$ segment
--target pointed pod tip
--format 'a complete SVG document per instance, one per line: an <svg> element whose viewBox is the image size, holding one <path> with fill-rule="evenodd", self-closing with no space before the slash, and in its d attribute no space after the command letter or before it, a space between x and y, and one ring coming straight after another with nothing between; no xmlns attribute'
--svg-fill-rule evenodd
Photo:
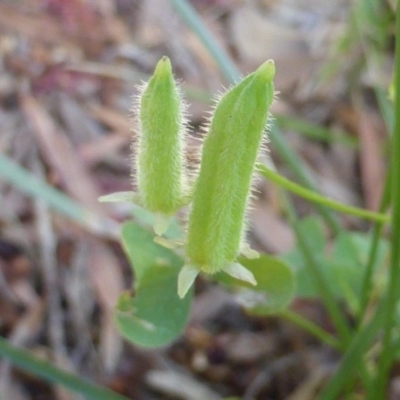
<svg viewBox="0 0 400 400"><path fill-rule="evenodd" d="M263 78L267 81L270 82L274 79L275 73L275 65L273 60L271 59L270 59L265 62L257 69L256 74Z"/></svg>
<svg viewBox="0 0 400 400"><path fill-rule="evenodd" d="M163 56L157 64L156 68L155 69L154 75L158 75L171 74L172 72L172 66L170 60L167 56Z"/></svg>

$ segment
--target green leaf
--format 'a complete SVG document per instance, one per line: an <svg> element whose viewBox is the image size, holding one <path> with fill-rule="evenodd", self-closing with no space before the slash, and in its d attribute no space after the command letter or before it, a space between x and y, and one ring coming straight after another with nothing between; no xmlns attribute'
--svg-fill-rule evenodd
<svg viewBox="0 0 400 400"><path fill-rule="evenodd" d="M358 309L360 300L364 274L367 261L370 243L370 236L363 233L341 232L335 241L331 258L326 260L329 270L330 280L336 284L332 286L334 294L338 297L345 298L349 306L354 312ZM380 238L378 246L377 255L373 268L375 270L388 259L389 244L384 238ZM385 274L378 274L375 278L375 283L384 285Z"/></svg>
<svg viewBox="0 0 400 400"><path fill-rule="evenodd" d="M294 296L295 290L295 282L293 272L286 262L277 258L264 254L257 259L253 259L239 258L239 262L252 272L257 282L257 286L254 286L244 281L236 279L224 273L218 273L215 278L222 283L228 286L239 287L243 289L239 293L239 300L246 309L250 312L259 315L273 314L278 312L289 306Z"/></svg>
<svg viewBox="0 0 400 400"><path fill-rule="evenodd" d="M122 335L136 344L146 347L152 347L163 346L176 338L183 332L188 319L193 293L192 289L182 301L177 294L177 286L178 274L184 262L170 250L154 243L152 234L144 228L133 222L128 222L123 225L122 234L123 244L136 276L134 288L135 296L131 297L128 293L123 293L119 300L116 311L116 323Z"/></svg>
<svg viewBox="0 0 400 400"><path fill-rule="evenodd" d="M313 298L318 296L318 290L312 277L308 269L305 264L306 263L301 248L297 247L288 253L280 256L280 258L286 261L293 267L296 278L296 296L304 298ZM306 239L307 237L307 242L314 255L315 259L318 261L318 265L323 265L324 253L326 245L326 239L322 223L319 217L315 216L311 216L303 219L298 222L299 228Z"/></svg>
<svg viewBox="0 0 400 400"><path fill-rule="evenodd" d="M54 383L62 385L66 388L80 395L79 398L89 400L129 400L129 399L95 383L88 380L81 376L73 374L62 369L58 366L27 350L13 345L6 339L0 337L0 360L6 359L12 364L25 371L30 373L34 376L39 377L50 383ZM69 398L78 398L74 396L65 396ZM5 400L5 396L0 399Z"/></svg>
<svg viewBox="0 0 400 400"><path fill-rule="evenodd" d="M320 220L316 217L310 217L302 220L299 224L302 234L306 237L311 249L312 249L320 270L336 298L341 299L345 299L351 310L355 311L359 306L359 301L361 293L361 288L370 245L370 236L365 234L349 232L341 232L336 238L329 253L326 249L327 245L323 227ZM280 257L293 266L296 277L297 287L296 296L306 298L313 298L317 296L318 292L306 266L304 258L300 250L297 246L293 251ZM381 239L378 248L378 253L374 269L386 261L388 253L388 243L385 239ZM377 276L379 284L379 279L383 279L383 274Z"/></svg>

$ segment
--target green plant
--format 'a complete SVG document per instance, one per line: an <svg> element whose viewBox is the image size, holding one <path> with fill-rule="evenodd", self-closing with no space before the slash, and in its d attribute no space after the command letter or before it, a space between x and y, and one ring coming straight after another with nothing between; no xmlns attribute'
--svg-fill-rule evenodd
<svg viewBox="0 0 400 400"><path fill-rule="evenodd" d="M146 346L157 346L170 342L183 331L188 317L193 294L191 286L199 271L209 274L232 290L237 291L248 311L259 314L279 313L309 330L321 339L343 350L347 348L352 334L343 314L336 304L337 299L345 300L350 310L356 314L362 308L357 299L362 295L364 270L359 265L368 248L368 238L349 234L339 229L333 258L326 258L324 235L318 219L294 223L299 239L299 249L279 258L258 254L248 248L243 235L245 224L244 220L252 176L255 170L281 186L320 205L383 223L388 221L388 216L340 204L293 183L264 165L255 165L274 92L272 82L274 67L272 61L268 61L255 72L236 85L218 100L204 144L200 171L191 191L193 204L190 210L187 237L179 226L165 230L165 238L154 237L143 227L157 217L157 212L148 207L148 217L144 218L142 209L138 222L126 222L122 232L124 246L135 272L134 298L128 292L122 295L118 304L116 316L118 325L123 335L134 342ZM342 337L338 343L329 334L286 310L295 294L302 297L322 295ZM171 136L171 142L180 142L180 138L174 135L181 129L175 127L170 133L166 128L162 134ZM102 201L118 201L125 198L123 194L112 194L101 198ZM163 179L162 184L174 183L174 178L169 179L167 173L151 181L156 188L158 179ZM157 158L157 148L153 146L152 159ZM382 241L379 254L387 250ZM317 284L310 283L307 276L312 276ZM171 106L171 114L178 115L177 110ZM291 206L287 201L291 216L295 218ZM159 139L149 136L143 142ZM163 197L155 190L153 195ZM155 76L160 72L157 65ZM239 257L240 251L246 257ZM171 117L165 112L164 118ZM142 136L150 133L142 132Z"/></svg>
<svg viewBox="0 0 400 400"><path fill-rule="evenodd" d="M266 64L232 89L220 100L204 149L199 178L195 182L187 175L184 163L185 125L181 96L173 78L169 60L163 58L143 92L140 110L142 129L141 148L135 166L137 170L138 193L128 192L104 196L103 201L129 201L141 206L133 209L134 219L125 223L122 230L122 242L135 274L134 297L130 292L122 293L116 308L116 322L120 331L128 340L145 347L163 346L178 337L185 329L193 297L193 281L199 272L236 292L246 310L257 315L275 314L304 328L320 340L343 354L337 369L319 395L318 399L331 400L361 392L370 400L384 399L391 366L399 357L398 329L400 318L397 311L400 272L400 95L400 41L396 40L394 111L383 90L376 90L378 101L390 130L395 120L391 144L391 162L379 214L338 203L317 194L303 162L290 148L277 126L270 123L270 142L301 184L289 181L269 166L254 163L273 90L271 76L265 93L264 109L257 114L259 124L256 129L241 116L242 130L252 137L253 152L245 158L238 157L239 165L248 167L239 188L235 186L241 175L233 167L237 159L230 152L222 167L228 176L226 187L240 199L238 208L225 210L220 200L207 184L220 185L226 183L212 175L217 168L215 160L227 145L223 134L215 138L215 129L222 133L229 124L236 129L233 119L239 113L227 111L233 105L232 96L247 87L257 99L256 88L248 84L256 76L261 77L268 70L272 76L271 63ZM299 220L290 199L282 192L282 203L297 238L297 247L289 253L274 257L264 254L255 259L253 251L247 251L243 237L244 219L251 178L254 170L283 188L314 203L319 214ZM31 196L39 197L55 209L91 229L100 225L99 217L21 168L5 156L0 154L0 175ZM25 351L14 348L4 340L0 340L0 355L49 381L60 383L90 398L124 398L74 376L64 373L49 363L41 363ZM240 74L225 53L216 46L209 32L186 0L170 0L173 5L206 45L228 80L236 83ZM322 299L337 331L330 333L287 308L295 296ZM386 43L387 27L392 17L386 18L386 6L358 1L354 10L356 21L354 28L376 21L374 9L385 10L374 27L379 33L377 42L379 49ZM343 212L373 221L372 234L347 232L333 211ZM177 210L194 200L189 236L173 216ZM316 137L327 141L327 132L294 121L291 127L310 132ZM212 225L219 215L227 217L221 229L213 229ZM385 223L390 223L391 232L390 242L382 233ZM228 265L242 265L237 273L225 274ZM400 9L397 7L396 34L400 38ZM158 169L150 162L153 156L162 161ZM215 237L216 246L205 242L205 237ZM354 140L344 137L346 145L355 146ZM226 248L223 242L227 237L234 246ZM163 136L164 127L168 127L169 137ZM250 258L240 256L241 246L244 251ZM378 357L370 352L372 348L379 351ZM245 102L244 113L250 113ZM237 129L238 140L244 140ZM289 122L280 120L278 126ZM157 141L163 146L153 146Z"/></svg>
<svg viewBox="0 0 400 400"><path fill-rule="evenodd" d="M181 178L183 151L182 139L179 134L182 130L183 118L179 107L181 103L173 78L169 60L165 56L158 64L153 75L140 98L141 139L134 151L139 157L137 171L139 186L139 194L127 193L116 193L101 197L100 201L134 201L152 214L156 234L165 233L166 238L154 237L135 222L126 223L122 232L124 247L132 262L135 274L135 296L131 297L129 293L123 294L118 302L116 318L122 334L136 343L146 346L157 346L170 342L183 331L189 312L193 293L190 289L196 276L201 272L213 275L228 286L241 287L243 291L249 291L248 284L255 285L254 291L266 291L264 304L258 303L251 308L266 312L280 309L289 304L294 290L292 273L284 262L265 256L254 262L238 257L240 253L250 258L259 257L258 253L249 249L244 237L245 214L257 157L268 118L268 111L274 97L273 79L275 72L273 61L267 61L255 72L226 92L217 103L204 144L200 171L189 196L183 201ZM172 212L189 201L193 201L189 216L187 239L181 230L171 234L167 224L160 229L160 214L170 217ZM221 271L231 275L233 279L221 277ZM179 244L184 244L184 254L180 254ZM156 112L161 106L163 112ZM142 200L145 191L146 201Z"/></svg>
<svg viewBox="0 0 400 400"><path fill-rule="evenodd" d="M381 213L373 213L339 204L324 198L311 190L312 186L301 161L291 151L274 126L272 131L272 142L285 159L298 173L298 177L307 188L295 184L265 166L258 166L261 174L287 189L316 203L324 220L335 234L333 257L326 257L326 245L320 219L299 222L289 199L285 200L287 211L299 241L299 246L293 253L275 259L264 255L259 259L239 260L252 273L258 285L253 287L247 283L220 273L215 274L214 278L234 290L253 294L252 298L263 299L254 295L257 291L265 294L264 300L258 304L242 302L249 311L263 314L276 313L300 325L328 344L343 352L344 356L337 372L321 394L321 399L333 399L346 392L347 383L360 381L371 399L384 399L383 389L394 354L392 350L396 342L393 333L398 321L394 312L398 297L395 293L400 268L395 245L398 241L397 226L400 220L395 212L392 216L384 215L389 203L388 196L382 201ZM321 296L338 330L339 338L334 337L286 309L296 289L297 296ZM327 208L337 210L373 220L378 224L373 236L345 232L335 216ZM174 0L173 3L209 47L213 47L203 30L204 28L189 5L183 1ZM367 370L364 366L370 346L378 340L378 334L383 328L385 332L382 355L379 369ZM400 167L393 161L391 178L387 193L391 193L393 207L398 210L397 202ZM186 271L189 276L185 278L190 284L203 264L208 265L212 248L203 247L206 251L196 267ZM382 224L391 221L394 228L391 245L379 235ZM230 78L237 79L234 67L228 67L230 63L222 51L217 59ZM358 318L359 323L356 329L352 328L337 300L344 302L348 311ZM386 279L386 268L389 254L391 261L391 280ZM278 301L276 307L270 307L277 292L285 301ZM271 270L274 263L277 267L265 282L262 278ZM395 145L392 157L399 160L398 151L399 145ZM145 290L143 281L139 278L135 288ZM154 261L149 260L146 269L154 272ZM134 340L135 330L134 326L132 331L123 333ZM139 299L139 295L134 300L130 298L132 312L140 311L131 304ZM191 290L180 302L187 302L193 294ZM398 127L394 135L394 145L399 138ZM206 218L213 213L211 205L205 214ZM187 262L187 254L180 257L182 263ZM145 323L152 315L143 313ZM154 324L148 327L154 331L160 328ZM176 237L184 241L183 234L179 232ZM130 247L124 233L126 249ZM217 154L218 142L212 150ZM205 181L199 179L197 183L203 186ZM174 245L169 242L163 242L170 245L172 253ZM204 231L206 237L214 232ZM293 274L297 283L297 290L294 285ZM241 222L242 213L236 217ZM295 268L292 273L288 263ZM203 163L207 162L207 157L203 156ZM171 291L177 289L173 283ZM371 317L366 317L366 309Z"/></svg>

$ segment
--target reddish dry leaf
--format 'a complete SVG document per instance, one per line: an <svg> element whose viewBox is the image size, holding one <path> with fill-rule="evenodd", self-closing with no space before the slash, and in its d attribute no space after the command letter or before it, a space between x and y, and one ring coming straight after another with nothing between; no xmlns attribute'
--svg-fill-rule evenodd
<svg viewBox="0 0 400 400"><path fill-rule="evenodd" d="M88 254L90 258L89 265L89 273L101 305L105 310L112 311L116 304L118 298L124 288L122 274L118 261L116 257L107 246L98 241L91 240L87 242L88 248Z"/></svg>
<svg viewBox="0 0 400 400"><path fill-rule="evenodd" d="M115 306L119 296L124 289L122 273L117 259L110 249L102 243L98 241L88 241L89 248L88 253L90 258L89 265L89 274L97 295L98 299L103 311L101 331L101 347L100 351L103 360L103 364L108 372L112 372L115 368L119 359L122 348L122 339L116 329L113 315Z"/></svg>
<svg viewBox="0 0 400 400"><path fill-rule="evenodd" d="M385 167L384 156L382 150L382 143L385 134L382 122L378 118L374 113L369 112L365 109L361 109L357 114L359 118L358 129L360 141L360 160L361 178L366 208L376 211L378 210L382 193L385 176Z"/></svg>

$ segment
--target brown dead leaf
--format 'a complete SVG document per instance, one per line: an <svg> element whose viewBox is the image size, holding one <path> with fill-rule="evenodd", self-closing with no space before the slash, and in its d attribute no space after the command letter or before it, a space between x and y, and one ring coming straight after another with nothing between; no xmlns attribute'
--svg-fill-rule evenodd
<svg viewBox="0 0 400 400"><path fill-rule="evenodd" d="M4 4L4 1L0 6L0 26L4 28L8 31L15 32L24 37L29 37L38 40L43 40L47 42L57 43L63 41L63 33L61 28L56 21L49 18L45 15L39 15L37 14L34 16L21 12L21 8L15 7L14 5Z"/></svg>
<svg viewBox="0 0 400 400"><path fill-rule="evenodd" d="M99 124L90 117L87 112L77 100L69 94L60 92L56 95L54 103L57 113L65 126L69 136L73 145L81 145L98 139L103 137L103 132Z"/></svg>
<svg viewBox="0 0 400 400"><path fill-rule="evenodd" d="M89 247L88 254L90 258L89 263L89 274L101 306L103 310L101 329L101 344L100 353L102 357L103 364L108 372L112 372L115 368L122 350L122 339L116 329L114 319L114 308L120 295L124 288L122 273L118 261L109 248L99 241L92 240L87 243Z"/></svg>
<svg viewBox="0 0 400 400"><path fill-rule="evenodd" d="M257 8L246 3L242 7L238 7L231 15L229 22L230 30L235 48L246 69L251 69L269 59L274 59L277 69L276 86L281 91L289 88L306 74L309 74L309 68L313 63L308 50L306 42L299 29L290 24L271 15L261 13Z"/></svg>
<svg viewBox="0 0 400 400"><path fill-rule="evenodd" d="M90 166L107 159L118 154L118 151L124 147L129 147L130 143L130 139L128 136L124 136L114 133L113 133L103 138L87 143L83 145L78 148L78 153L85 164L85 165Z"/></svg>
<svg viewBox="0 0 400 400"><path fill-rule="evenodd" d="M22 95L21 100L21 106L26 116L32 125L33 131L36 135L44 155L50 164L57 172L60 175L67 190L70 194L84 205L95 211L102 213L104 209L98 202L99 192L92 178L64 133L58 128L50 115L40 103L32 95Z"/></svg>
<svg viewBox="0 0 400 400"><path fill-rule="evenodd" d="M131 137L132 135L132 130L136 130L136 123L134 120L130 120L127 115L108 107L97 106L95 107L90 107L89 111L93 117L113 130L121 134Z"/></svg>
<svg viewBox="0 0 400 400"><path fill-rule="evenodd" d="M91 240L86 244L88 245L89 265L89 271L90 277L98 296L100 303L105 310L112 311L115 306L119 296L124 288L122 275L117 258L106 245L98 241Z"/></svg>

